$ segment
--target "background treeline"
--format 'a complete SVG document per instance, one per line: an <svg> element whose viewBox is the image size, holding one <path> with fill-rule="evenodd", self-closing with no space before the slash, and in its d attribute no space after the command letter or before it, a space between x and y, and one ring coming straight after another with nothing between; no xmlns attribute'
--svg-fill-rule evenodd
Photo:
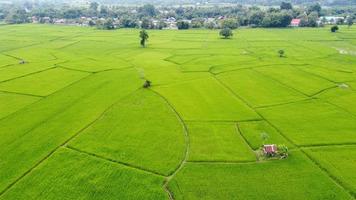
<svg viewBox="0 0 356 200"><path fill-rule="evenodd" d="M349 6L356 5L356 0L208 0L210 1L204 0L95 0L99 3L103 4L107 4L134 5L150 4L159 5L170 5L205 4L208 2L210 4L224 4L228 3L233 4L249 5L272 6L276 6L280 5L283 1L287 1L295 5L306 5L316 3L318 3L323 6ZM31 0L32 2L43 3L54 3L58 4L78 2L86 2L86 0ZM30 0L12 0L12 2L21 3L25 2Z"/></svg>
<svg viewBox="0 0 356 200"><path fill-rule="evenodd" d="M321 16L340 16L346 18L337 23L346 23L347 18L356 19L356 11L355 7L323 7L318 3L309 4L304 6L295 6L288 2L281 2L279 6L272 6L268 7L260 6L248 6L237 4L226 6L154 6L150 4L139 6L122 6L95 2L85 5L78 5L70 6L66 4L38 3L25 2L9 5L2 5L0 8L0 20L10 24L29 23L36 19L38 23L55 23L60 19L64 19L75 24L85 24L91 26L97 26L104 29L123 28L131 28L138 27L148 29L161 29L171 25L173 23L178 29L199 28L223 28L227 27L233 29L240 26L263 27L287 27L293 18L298 18L302 20L300 26L309 27L315 27L322 24L320 20Z"/></svg>

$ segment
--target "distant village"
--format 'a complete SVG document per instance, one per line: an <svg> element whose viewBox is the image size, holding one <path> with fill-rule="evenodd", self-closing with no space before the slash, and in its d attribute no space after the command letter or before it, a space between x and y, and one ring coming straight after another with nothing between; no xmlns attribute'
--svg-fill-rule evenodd
<svg viewBox="0 0 356 200"><path fill-rule="evenodd" d="M234 29L238 27L317 27L336 24L339 25L345 24L352 25L356 18L356 9L326 9L317 4L313 4L306 6L295 6L287 2L282 2L279 7L263 7L235 5L208 5L210 6L197 4L190 6L160 6L156 7L150 4L146 4L141 6L124 6L104 5L94 2L89 2L81 6L67 6L59 8L48 5L36 5L28 4L20 5L14 9L0 8L0 19L9 24L30 23L55 24L60 25L85 26L97 27L103 29L130 28L157 29L178 29L201 28L215 29L226 28Z"/></svg>
<svg viewBox="0 0 356 200"><path fill-rule="evenodd" d="M103 23L108 20L107 18L91 17L81 17L77 19L53 18L48 17L44 17L40 18L33 15L30 19L30 22L35 24L39 23L52 24L61 25L84 26L95 26L94 22L99 22ZM331 16L324 16L318 18L317 22L318 26L343 24L347 21L347 17ZM170 29L174 30L179 29L177 25L177 19L173 17L169 17L161 20L153 19L151 22L154 27L158 27L161 22L166 23L162 29ZM219 28L219 23L226 18L223 16L216 18L205 18L203 22L205 24L214 24L215 28ZM302 19L295 18L291 20L289 27L301 27ZM119 28L121 22L119 18L109 18L113 20L113 24L115 28ZM179 20L190 25L190 28L193 20L184 20ZM139 20L137 26L141 26L143 22Z"/></svg>

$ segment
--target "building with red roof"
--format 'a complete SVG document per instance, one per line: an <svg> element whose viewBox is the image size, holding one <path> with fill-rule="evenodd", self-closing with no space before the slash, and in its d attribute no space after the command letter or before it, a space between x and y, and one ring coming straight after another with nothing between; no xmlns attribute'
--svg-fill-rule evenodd
<svg viewBox="0 0 356 200"><path fill-rule="evenodd" d="M290 26L293 27L299 27L301 22L301 19L292 19Z"/></svg>
<svg viewBox="0 0 356 200"><path fill-rule="evenodd" d="M264 145L263 148L264 154L269 155L273 155L277 153L277 146L273 144L269 144L271 145Z"/></svg>

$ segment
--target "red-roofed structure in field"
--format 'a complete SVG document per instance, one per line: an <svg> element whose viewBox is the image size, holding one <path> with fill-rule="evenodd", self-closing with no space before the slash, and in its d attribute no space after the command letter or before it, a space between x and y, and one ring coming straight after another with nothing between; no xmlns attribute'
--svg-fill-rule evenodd
<svg viewBox="0 0 356 200"><path fill-rule="evenodd" d="M269 155L273 155L277 153L277 146L273 144L269 144L271 145L264 145L263 148L264 154Z"/></svg>
<svg viewBox="0 0 356 200"><path fill-rule="evenodd" d="M299 27L301 22L301 19L292 19L290 26L293 27Z"/></svg>

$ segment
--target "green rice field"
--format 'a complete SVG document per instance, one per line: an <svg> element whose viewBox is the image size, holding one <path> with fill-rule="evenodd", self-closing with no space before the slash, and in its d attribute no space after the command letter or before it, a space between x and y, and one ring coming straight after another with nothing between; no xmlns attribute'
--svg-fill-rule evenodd
<svg viewBox="0 0 356 200"><path fill-rule="evenodd" d="M351 200L356 198L356 28L341 26L339 32L331 33L329 28L265 29L242 28L235 30L233 39L220 39L218 30L150 30L147 48L139 46L139 29L122 29L107 31L84 27L27 24L29 25L0 25L0 200L95 199L112 199L231 200ZM285 159L260 160L255 152L265 143L286 145L289 149L289 157ZM152 82L151 88L142 88L146 79ZM283 58L277 54L280 49L286 51ZM260 136L266 133L269 137L264 141Z"/></svg>

